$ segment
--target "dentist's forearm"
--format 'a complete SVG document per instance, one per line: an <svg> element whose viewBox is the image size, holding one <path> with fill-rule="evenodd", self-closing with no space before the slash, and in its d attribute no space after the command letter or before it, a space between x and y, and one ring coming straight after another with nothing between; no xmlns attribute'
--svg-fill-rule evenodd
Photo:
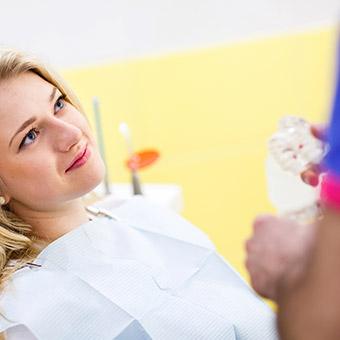
<svg viewBox="0 0 340 340"><path fill-rule="evenodd" d="M340 210L336 209L326 208L324 219L320 222L317 234L315 247L312 251L307 268L303 276L297 281L293 283L289 281L283 282L279 290L278 302L279 306L278 317L278 323L282 339L293 340L321 340L319 339L335 340L340 339L340 230Z"/></svg>

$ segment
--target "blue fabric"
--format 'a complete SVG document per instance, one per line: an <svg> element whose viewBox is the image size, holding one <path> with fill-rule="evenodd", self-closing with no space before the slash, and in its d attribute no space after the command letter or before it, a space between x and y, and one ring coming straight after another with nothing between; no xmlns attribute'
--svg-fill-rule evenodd
<svg viewBox="0 0 340 340"><path fill-rule="evenodd" d="M325 165L326 169L336 175L340 175L340 38L338 44L337 68L335 96L332 109L331 117L327 134L327 141L329 145L329 151L325 158Z"/></svg>

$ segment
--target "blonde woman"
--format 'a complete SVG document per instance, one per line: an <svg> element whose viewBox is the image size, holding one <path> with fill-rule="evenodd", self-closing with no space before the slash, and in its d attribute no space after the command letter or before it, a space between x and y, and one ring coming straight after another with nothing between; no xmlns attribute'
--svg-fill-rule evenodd
<svg viewBox="0 0 340 340"><path fill-rule="evenodd" d="M271 311L216 252L214 246L203 233L176 214L151 204L143 197L136 197L117 207L108 214L90 218L81 198L101 182L105 170L87 121L80 105L73 94L56 75L32 58L14 51L4 51L0 56L0 247L0 313L0 331L8 339L40 340L185 339L246 339L257 340L276 339L275 318Z"/></svg>

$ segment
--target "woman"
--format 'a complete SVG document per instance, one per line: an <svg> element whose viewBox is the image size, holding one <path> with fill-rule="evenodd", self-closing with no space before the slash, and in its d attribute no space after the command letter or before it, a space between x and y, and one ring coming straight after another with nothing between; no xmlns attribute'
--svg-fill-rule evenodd
<svg viewBox="0 0 340 340"><path fill-rule="evenodd" d="M14 51L4 51L0 57L0 204L0 245L1 287L0 306L1 310L0 329L10 339L76 340L135 339L276 339L274 314L248 287L220 256L206 236L179 216L162 208L154 206L141 197L134 198L115 209L110 216L95 217L90 220L81 198L100 183L104 174L104 168L87 121L76 98L59 78L35 60Z"/></svg>

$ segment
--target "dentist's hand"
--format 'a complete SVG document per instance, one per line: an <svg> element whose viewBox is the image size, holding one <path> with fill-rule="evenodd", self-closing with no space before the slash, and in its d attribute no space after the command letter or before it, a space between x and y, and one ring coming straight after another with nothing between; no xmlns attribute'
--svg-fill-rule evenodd
<svg viewBox="0 0 340 340"><path fill-rule="evenodd" d="M310 164L310 165L305 171L301 173L301 177L304 182L312 186L317 186L319 183L319 177L322 172L322 170L320 164ZM325 126L316 125L312 125L311 130L311 132L314 136L322 141L326 141L326 130Z"/></svg>
<svg viewBox="0 0 340 340"><path fill-rule="evenodd" d="M307 262L311 248L314 243L315 225L301 225L289 219L275 217L270 215L263 215L256 218L253 224L253 235L246 243L246 249L247 253L246 266L249 272L252 286L257 293L264 297L276 301L280 285L288 284L299 277L303 272Z"/></svg>

